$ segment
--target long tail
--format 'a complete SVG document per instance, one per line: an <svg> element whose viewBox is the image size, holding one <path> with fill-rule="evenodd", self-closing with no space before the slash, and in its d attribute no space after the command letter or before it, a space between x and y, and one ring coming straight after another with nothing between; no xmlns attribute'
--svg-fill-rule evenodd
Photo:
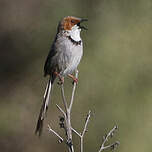
<svg viewBox="0 0 152 152"><path fill-rule="evenodd" d="M48 107L49 101L51 96L50 96L52 85L51 79L50 78L47 84L44 96L43 103L41 107L39 117L37 122L36 131L35 129L35 134L38 134L40 136L42 132L43 126L43 122L46 115L46 114Z"/></svg>

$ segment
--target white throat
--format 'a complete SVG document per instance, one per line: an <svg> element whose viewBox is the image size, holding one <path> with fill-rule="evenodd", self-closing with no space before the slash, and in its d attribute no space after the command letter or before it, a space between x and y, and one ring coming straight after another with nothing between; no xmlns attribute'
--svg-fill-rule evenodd
<svg viewBox="0 0 152 152"><path fill-rule="evenodd" d="M69 35L72 39L76 41L80 41L81 40L80 33L81 29L76 25L75 24L69 32Z"/></svg>

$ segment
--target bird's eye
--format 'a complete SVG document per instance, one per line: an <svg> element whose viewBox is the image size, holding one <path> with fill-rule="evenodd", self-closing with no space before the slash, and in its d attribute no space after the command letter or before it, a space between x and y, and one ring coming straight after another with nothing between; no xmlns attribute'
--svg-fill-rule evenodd
<svg viewBox="0 0 152 152"><path fill-rule="evenodd" d="M71 23L75 23L75 20L71 20Z"/></svg>

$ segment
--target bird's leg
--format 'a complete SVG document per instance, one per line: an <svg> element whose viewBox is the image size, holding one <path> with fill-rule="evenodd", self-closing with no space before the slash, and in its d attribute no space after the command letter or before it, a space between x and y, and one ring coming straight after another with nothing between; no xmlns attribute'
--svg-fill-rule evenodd
<svg viewBox="0 0 152 152"><path fill-rule="evenodd" d="M54 72L54 73L59 79L58 85L59 84L60 85L64 83L64 77L61 77L59 73L58 72Z"/></svg>
<svg viewBox="0 0 152 152"><path fill-rule="evenodd" d="M68 74L69 77L72 78L73 82L78 83L78 79L73 76L72 74Z"/></svg>

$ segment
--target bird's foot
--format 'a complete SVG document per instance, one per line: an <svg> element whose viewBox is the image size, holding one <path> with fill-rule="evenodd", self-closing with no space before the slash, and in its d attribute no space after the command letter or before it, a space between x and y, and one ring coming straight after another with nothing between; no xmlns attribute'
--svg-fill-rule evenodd
<svg viewBox="0 0 152 152"><path fill-rule="evenodd" d="M59 79L58 84L61 85L64 83L64 77L59 77Z"/></svg>
<svg viewBox="0 0 152 152"><path fill-rule="evenodd" d="M74 85L74 83L78 84L78 79L73 76L72 74L68 74L69 77L72 78L73 82Z"/></svg>
<svg viewBox="0 0 152 152"><path fill-rule="evenodd" d="M59 79L59 81L57 82L60 86L61 85L64 83L64 77L61 77L59 73L58 72L54 72L54 73Z"/></svg>

